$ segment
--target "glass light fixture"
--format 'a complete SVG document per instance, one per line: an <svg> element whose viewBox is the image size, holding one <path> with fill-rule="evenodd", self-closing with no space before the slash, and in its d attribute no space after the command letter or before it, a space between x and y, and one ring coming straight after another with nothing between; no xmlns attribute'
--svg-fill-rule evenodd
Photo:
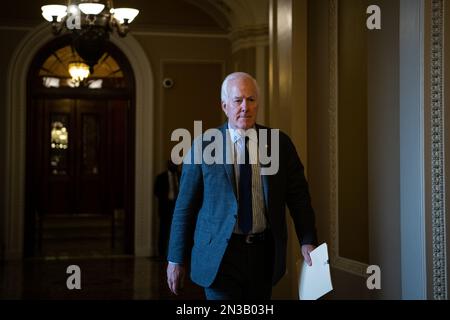
<svg viewBox="0 0 450 320"><path fill-rule="evenodd" d="M131 8L115 8L113 12L114 17L122 24L127 23L131 23L138 14L139 10Z"/></svg>
<svg viewBox="0 0 450 320"><path fill-rule="evenodd" d="M42 16L51 23L53 32L56 36L64 30L72 34L73 40L73 46L84 61L89 65L92 74L93 68L103 54L105 45L109 38L109 34L115 30L119 36L125 37L129 30L129 24L135 19L139 12L139 10L131 8L114 8L112 0L67 0L67 6L63 5L46 5L41 7L42 11Z"/></svg>
<svg viewBox="0 0 450 320"><path fill-rule="evenodd" d="M69 73L71 76L73 81L80 82L87 78L88 77L90 73L89 66L86 64L82 62L74 62L69 64L68 69Z"/></svg>
<svg viewBox="0 0 450 320"><path fill-rule="evenodd" d="M104 4L96 3L82 3L78 5L80 10L85 14L94 15L96 15L103 11L103 10L105 6Z"/></svg>
<svg viewBox="0 0 450 320"><path fill-rule="evenodd" d="M42 16L48 21L50 22L54 22L54 17L56 17L56 22L61 22L61 21L67 14L67 6L63 5L46 5L41 7L42 12Z"/></svg>
<svg viewBox="0 0 450 320"><path fill-rule="evenodd" d="M59 78L51 77L43 77L43 83L44 87L49 88L59 88L60 86L60 80Z"/></svg>
<svg viewBox="0 0 450 320"><path fill-rule="evenodd" d="M78 6L76 5L69 5L67 8L67 13L73 15L78 15L80 10Z"/></svg>
<svg viewBox="0 0 450 320"><path fill-rule="evenodd" d="M58 121L52 123L51 134L51 148L54 149L67 149L68 147L68 133L67 129L64 125L64 124Z"/></svg>

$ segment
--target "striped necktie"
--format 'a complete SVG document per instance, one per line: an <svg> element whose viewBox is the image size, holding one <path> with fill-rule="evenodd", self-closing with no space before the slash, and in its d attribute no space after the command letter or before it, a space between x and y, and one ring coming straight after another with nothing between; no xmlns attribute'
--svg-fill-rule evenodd
<svg viewBox="0 0 450 320"><path fill-rule="evenodd" d="M239 228L244 234L248 234L252 228L252 219L253 215L252 204L252 168L250 162L249 156L248 147L247 148L249 138L245 136L245 143L241 151L241 153L243 148L245 153L244 160L245 158L244 164L239 164L239 196L238 219Z"/></svg>

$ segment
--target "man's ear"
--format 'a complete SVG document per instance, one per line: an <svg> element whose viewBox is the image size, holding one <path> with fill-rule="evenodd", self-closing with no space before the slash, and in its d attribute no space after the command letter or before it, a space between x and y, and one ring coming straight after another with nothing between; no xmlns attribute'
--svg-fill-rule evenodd
<svg viewBox="0 0 450 320"><path fill-rule="evenodd" d="M223 101L221 103L222 110L223 110L225 114L227 114L226 109L226 103L227 102Z"/></svg>

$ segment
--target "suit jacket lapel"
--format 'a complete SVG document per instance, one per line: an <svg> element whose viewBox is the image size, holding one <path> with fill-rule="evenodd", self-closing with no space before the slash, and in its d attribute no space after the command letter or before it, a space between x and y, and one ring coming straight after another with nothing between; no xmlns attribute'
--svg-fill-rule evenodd
<svg viewBox="0 0 450 320"><path fill-rule="evenodd" d="M270 183L269 176L267 175L262 175L262 179L264 198L266 209L269 210L269 195ZM270 133L270 129L264 128L258 125L256 125L257 136L258 138L258 143L259 147L265 148L265 150L258 150L259 153L264 152L267 154L271 154L270 144L271 142L270 135L268 136L268 140L266 145L262 146L259 142L259 130L261 129L265 129L269 133ZM270 166L268 165L263 165L261 162L259 163L261 168Z"/></svg>
<svg viewBox="0 0 450 320"><path fill-rule="evenodd" d="M223 151L223 165L227 175L229 183L230 183L235 196L237 199L236 181L235 179L234 166L231 161L227 161L227 156L231 156L233 154L231 149L232 145L231 140L227 132L228 127L227 123L220 127L220 131L221 131L224 138Z"/></svg>
<svg viewBox="0 0 450 320"><path fill-rule="evenodd" d="M226 157L233 154L231 149L233 145L229 136L227 132L228 127L228 123L226 123L218 129L222 132L224 138L223 151L224 158L223 160L224 166L228 179L236 198L237 198L236 182L235 177L234 165L227 161ZM270 180L270 176L266 175L262 175L262 179L264 198L266 209L269 210L269 200ZM257 136L259 142L259 130L263 129L267 130L268 135L267 144L260 147L266 148L266 150L262 150L267 154L271 154L271 148L270 129L266 128L256 125ZM271 165L269 164L264 165L260 163L260 167L268 167Z"/></svg>

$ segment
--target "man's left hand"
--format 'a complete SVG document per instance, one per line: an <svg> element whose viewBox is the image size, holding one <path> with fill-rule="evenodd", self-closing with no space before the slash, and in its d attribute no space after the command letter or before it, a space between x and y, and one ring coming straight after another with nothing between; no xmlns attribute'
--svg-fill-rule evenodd
<svg viewBox="0 0 450 320"><path fill-rule="evenodd" d="M308 266L312 266L312 261L310 256L310 252L312 252L316 247L313 245L302 245L301 249L302 253L303 256L305 261L308 265Z"/></svg>

